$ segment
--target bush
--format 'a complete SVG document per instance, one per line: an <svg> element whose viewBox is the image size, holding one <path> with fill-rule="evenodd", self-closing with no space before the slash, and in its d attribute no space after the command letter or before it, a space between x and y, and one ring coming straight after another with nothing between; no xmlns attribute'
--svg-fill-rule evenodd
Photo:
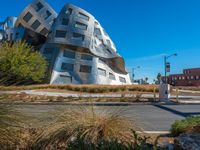
<svg viewBox="0 0 200 150"><path fill-rule="evenodd" d="M9 85L14 85L23 84L31 81L36 82L41 82L45 75L47 63L46 62L39 52L35 52L32 47L28 46L26 43L22 42L17 42L13 44L12 45L8 43L3 43L0 47L0 84Z"/></svg>
<svg viewBox="0 0 200 150"><path fill-rule="evenodd" d="M188 130L186 129L192 128L192 127L197 125L200 124L200 116L196 116L198 117L190 117L183 120L178 121L174 121L176 122L172 125L171 130L172 135L177 136L181 134L182 133L186 132Z"/></svg>
<svg viewBox="0 0 200 150"><path fill-rule="evenodd" d="M127 118L122 115L123 110L112 110L114 111L108 110L98 110L93 107L87 107L81 106L83 107L74 108L64 111L54 113L57 119L55 123L51 126L44 130L43 135L38 138L32 148L39 149L44 149L50 146L55 145L65 145L65 147L70 147L75 149L74 146L78 149L87 149L89 146L92 149L96 149L99 145L106 147L105 143L113 143L117 144L115 141L122 141L127 142L133 138L132 134L133 124Z"/></svg>

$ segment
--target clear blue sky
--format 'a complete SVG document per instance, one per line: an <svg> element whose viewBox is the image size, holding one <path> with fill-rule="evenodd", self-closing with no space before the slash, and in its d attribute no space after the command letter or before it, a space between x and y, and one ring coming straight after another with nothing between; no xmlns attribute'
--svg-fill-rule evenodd
<svg viewBox="0 0 200 150"><path fill-rule="evenodd" d="M93 14L106 30L116 45L119 53L125 58L127 68L131 70L132 67L141 66L141 69L135 70L136 78L147 77L151 79L155 78L158 72L163 73L163 56L166 54L170 54L176 52L178 53L178 57L171 58L172 68L171 73L180 73L185 68L193 68L200 67L200 0L47 0L56 11L59 12L63 5L67 3L72 3L79 6ZM4 20L8 16L17 16L32 0L2 0L0 7L0 20Z"/></svg>

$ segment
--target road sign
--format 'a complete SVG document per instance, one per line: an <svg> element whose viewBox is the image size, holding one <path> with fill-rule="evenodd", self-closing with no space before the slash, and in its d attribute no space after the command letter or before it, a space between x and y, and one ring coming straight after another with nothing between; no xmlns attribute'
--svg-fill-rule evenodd
<svg viewBox="0 0 200 150"><path fill-rule="evenodd" d="M166 64L166 72L170 72L170 63L168 61Z"/></svg>

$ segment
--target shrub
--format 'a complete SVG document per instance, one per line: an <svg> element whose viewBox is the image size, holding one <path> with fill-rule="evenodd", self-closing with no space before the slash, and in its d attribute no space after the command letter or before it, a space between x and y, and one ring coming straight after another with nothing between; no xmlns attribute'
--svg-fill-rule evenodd
<svg viewBox="0 0 200 150"><path fill-rule="evenodd" d="M183 120L178 121L178 120L172 125L171 130L172 135L177 136L182 133L186 132L187 130L188 129L199 124L200 124L200 116L196 116L198 117L190 117Z"/></svg>
<svg viewBox="0 0 200 150"><path fill-rule="evenodd" d="M41 82L45 75L46 69L46 62L39 52L35 52L32 47L28 46L26 43L22 42L17 42L13 44L12 45L8 43L3 43L0 47L0 84L11 85L16 85L29 82L31 81L36 82Z"/></svg>
<svg viewBox="0 0 200 150"><path fill-rule="evenodd" d="M102 110L98 110L93 107L86 107L80 106L82 107L70 109L65 111L57 112L55 114L57 119L53 125L44 130L44 134L36 140L36 144L32 147L40 149L48 147L48 146L60 143L64 143L70 145L73 140L74 138L76 142L83 142L83 145L88 145L96 147L102 142L115 141L127 141L131 139L131 135L132 133L131 129L133 129L133 124L127 118L122 115L124 110Z"/></svg>

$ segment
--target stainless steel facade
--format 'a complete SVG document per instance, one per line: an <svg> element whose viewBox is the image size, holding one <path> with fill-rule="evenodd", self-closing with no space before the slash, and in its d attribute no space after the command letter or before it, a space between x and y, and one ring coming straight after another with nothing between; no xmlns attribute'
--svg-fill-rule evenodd
<svg viewBox="0 0 200 150"><path fill-rule="evenodd" d="M41 47L41 52L46 59L49 63L50 81L48 81L52 84L110 84L114 85L127 84L131 84L130 78L128 73L126 72L124 60L118 53L117 55L117 50L113 42L109 36L98 21L91 14L80 8L70 4L64 6L58 15L44 0L36 0L28 6L20 15L17 20L15 24L15 28L19 28L23 27L26 31L33 32L38 36L43 36L45 40L44 44L40 43ZM36 44L40 44L37 40Z"/></svg>

